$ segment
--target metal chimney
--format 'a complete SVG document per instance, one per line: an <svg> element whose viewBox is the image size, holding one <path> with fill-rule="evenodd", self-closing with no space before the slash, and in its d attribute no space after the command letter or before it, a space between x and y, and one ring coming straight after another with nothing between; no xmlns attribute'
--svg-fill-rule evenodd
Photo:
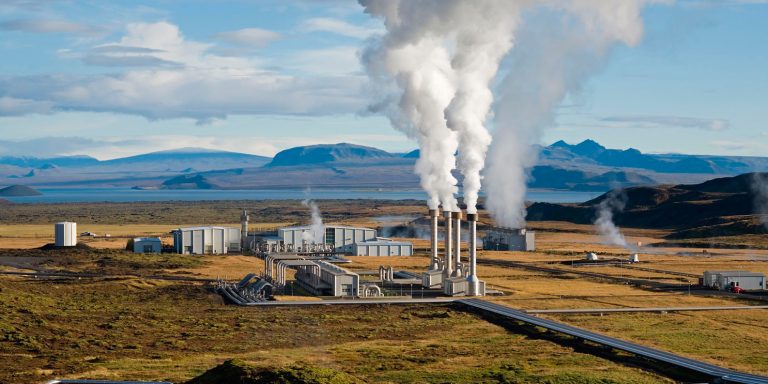
<svg viewBox="0 0 768 384"><path fill-rule="evenodd" d="M461 221L462 213L459 209L459 211L453 212L452 215L454 222L455 227L454 230L454 254L455 260L454 269L452 273L452 277L459 277L462 275L462 271L460 270L461 258L460 252L461 250Z"/></svg>
<svg viewBox="0 0 768 384"><path fill-rule="evenodd" d="M445 253L443 267L443 280L444 282L451 277L453 270L452 235L453 237L452 224L452 212L449 210L444 210L445 222Z"/></svg>
<svg viewBox="0 0 768 384"><path fill-rule="evenodd" d="M467 218L469 227L469 261L470 265L469 274L467 278L468 292L468 296L480 296L479 280L477 276L476 264L477 254L477 223L478 215L476 214L467 214Z"/></svg>
<svg viewBox="0 0 768 384"><path fill-rule="evenodd" d="M430 209L429 213L431 221L431 251L430 270L439 270L438 241L438 224L439 210L435 209Z"/></svg>
<svg viewBox="0 0 768 384"><path fill-rule="evenodd" d="M245 251L247 246L248 236L248 228L249 216L247 210L244 209L241 215L241 252Z"/></svg>

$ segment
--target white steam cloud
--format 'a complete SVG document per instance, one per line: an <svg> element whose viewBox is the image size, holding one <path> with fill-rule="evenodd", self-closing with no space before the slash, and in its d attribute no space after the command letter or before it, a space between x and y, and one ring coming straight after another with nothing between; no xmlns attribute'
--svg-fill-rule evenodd
<svg viewBox="0 0 768 384"><path fill-rule="evenodd" d="M627 242L620 230L615 224L613 220L614 212L620 212L624 210L626 204L625 197L619 190L613 190L595 207L597 211L597 216L595 221L595 225L604 242L608 244L620 246L628 248Z"/></svg>
<svg viewBox="0 0 768 384"><path fill-rule="evenodd" d="M302 201L302 205L309 208L311 212L311 219L310 230L302 233L302 240L308 243L315 244L323 244L324 242L325 228L319 207L313 200L307 198Z"/></svg>
<svg viewBox="0 0 768 384"><path fill-rule="evenodd" d="M489 167L486 171L488 207L499 224L510 228L524 225L525 210L524 203L528 169L535 164L536 158L530 147L539 141L542 130L552 124L552 112L566 96L577 91L588 77L600 68L611 48L617 44L635 45L642 36L641 9L647 4L662 0L540 0L358 0L368 14L383 19L387 33L371 41L363 54L362 60L376 90L388 96L371 109L388 115L393 126L418 142L421 152L416 168L433 209L439 204L449 209L456 209L456 180L451 173L457 166L455 153L458 149L458 168L464 177L463 190L469 213L475 212L487 151ZM503 75L497 86L493 142L485 124L494 100L491 87L506 56L510 65L501 69Z"/></svg>
<svg viewBox="0 0 768 384"><path fill-rule="evenodd" d="M612 48L618 44L633 46L642 38L643 26L640 13L644 5L657 1L631 0L614 1L592 0L554 0L543 2L547 8L529 14L529 22L521 30L510 58L511 65L499 88L496 107L494 141L490 149L486 177L487 205L498 224L508 227L521 227L525 225L525 198L529 170L538 158L531 145L539 142L543 130L553 125L553 112L566 96L578 93L586 80L601 68Z"/></svg>

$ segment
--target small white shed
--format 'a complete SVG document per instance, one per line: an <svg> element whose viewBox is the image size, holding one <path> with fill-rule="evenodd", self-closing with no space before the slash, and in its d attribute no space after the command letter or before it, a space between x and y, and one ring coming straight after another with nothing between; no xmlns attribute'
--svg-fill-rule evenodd
<svg viewBox="0 0 768 384"><path fill-rule="evenodd" d="M133 249L134 253L162 253L162 243L160 238L156 237L142 237L140 238L135 238L133 241Z"/></svg>

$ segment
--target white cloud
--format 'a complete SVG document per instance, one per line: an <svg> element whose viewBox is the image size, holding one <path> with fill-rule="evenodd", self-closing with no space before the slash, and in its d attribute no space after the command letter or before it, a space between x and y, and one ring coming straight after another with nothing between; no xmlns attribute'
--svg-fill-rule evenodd
<svg viewBox="0 0 768 384"><path fill-rule="evenodd" d="M0 22L0 30L11 31L18 31L34 33L67 33L85 35L99 34L103 31L99 28L85 24L72 22L64 20L23 19L17 19Z"/></svg>
<svg viewBox="0 0 768 384"><path fill-rule="evenodd" d="M355 46L339 46L325 49L303 51L298 53L291 58L290 66L307 73L316 73L339 76L363 72L358 55L359 48Z"/></svg>
<svg viewBox="0 0 768 384"><path fill-rule="evenodd" d="M40 101L28 99L24 99L9 97L0 97L0 116L17 116L29 114L43 114L50 113L53 107L53 103L49 101Z"/></svg>
<svg viewBox="0 0 768 384"><path fill-rule="evenodd" d="M679 3L683 6L698 8L711 8L727 6L756 5L761 5L768 4L768 0L684 0Z"/></svg>
<svg viewBox="0 0 768 384"><path fill-rule="evenodd" d="M55 3L60 2L60 0L3 0L0 4L0 12L28 11L38 11L46 7Z"/></svg>
<svg viewBox="0 0 768 384"><path fill-rule="evenodd" d="M136 23L128 25L126 34L116 42L96 46L81 57L86 63L101 65L135 67L122 73L78 76L70 75L11 77L0 77L0 88L9 98L37 100L51 104L51 108L67 110L111 112L134 114L153 119L188 117L204 122L234 114L330 114L356 112L362 108L364 102L358 93L364 81L363 77L344 77L308 72L300 77L265 69L265 61L253 58L233 57L216 54L214 44L186 39L177 26L166 22L152 23Z"/></svg>
<svg viewBox="0 0 768 384"><path fill-rule="evenodd" d="M246 28L243 29L218 33L214 37L220 40L232 44L258 48L264 47L270 43L281 38L280 34L276 32L264 29L256 28Z"/></svg>
<svg viewBox="0 0 768 384"><path fill-rule="evenodd" d="M768 144L766 144L764 138L760 139L756 138L754 139L717 140L710 143L715 147L727 153L732 153L741 155L764 156L768 148Z"/></svg>
<svg viewBox="0 0 768 384"><path fill-rule="evenodd" d="M309 32L326 32L359 39L364 39L374 34L382 32L381 28L379 28L368 26L358 26L339 19L329 18L312 18L305 21L302 25L302 29Z"/></svg>
<svg viewBox="0 0 768 384"><path fill-rule="evenodd" d="M711 131L723 131L729 129L730 125L730 121L723 119L697 118L693 117L668 116L613 116L600 119L604 123L614 123L618 126L633 128L660 128L669 127L692 128Z"/></svg>

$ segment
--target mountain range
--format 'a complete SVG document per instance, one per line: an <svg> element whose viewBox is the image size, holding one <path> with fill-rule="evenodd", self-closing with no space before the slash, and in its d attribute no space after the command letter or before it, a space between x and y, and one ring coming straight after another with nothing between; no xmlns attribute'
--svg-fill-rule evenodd
<svg viewBox="0 0 768 384"><path fill-rule="evenodd" d="M192 148L157 152L103 161L85 156L44 158L22 157L0 157L0 185L28 185L38 187L106 187L232 189L326 187L349 188L419 188L419 179L412 169L419 155L418 150L406 153L392 153L376 148L344 143L294 147L280 152L272 158L241 153ZM591 139L574 145L559 141L549 146L538 148L539 164L531 170L530 188L590 191L603 191L615 187L702 182L713 178L768 170L768 158L669 154L645 154L635 149L608 149Z"/></svg>

